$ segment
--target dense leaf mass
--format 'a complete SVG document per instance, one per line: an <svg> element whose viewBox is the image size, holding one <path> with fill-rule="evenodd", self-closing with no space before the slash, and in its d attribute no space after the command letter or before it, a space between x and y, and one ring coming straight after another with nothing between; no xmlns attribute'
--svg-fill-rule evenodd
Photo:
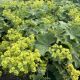
<svg viewBox="0 0 80 80"><path fill-rule="evenodd" d="M0 0L0 76L1 76L0 80L3 80L3 76L5 79L12 80L13 80L12 76L16 77L16 79L25 80L79 80L80 76L80 1L78 0ZM4 77L5 73L7 77Z"/></svg>

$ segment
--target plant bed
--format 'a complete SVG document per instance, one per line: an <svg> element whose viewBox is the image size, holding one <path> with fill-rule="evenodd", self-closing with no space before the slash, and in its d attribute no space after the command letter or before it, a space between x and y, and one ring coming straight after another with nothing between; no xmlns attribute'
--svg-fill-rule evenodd
<svg viewBox="0 0 80 80"><path fill-rule="evenodd" d="M80 76L80 4L79 0L60 0L62 1L56 0L11 0L5 0L0 2L0 77L1 75L0 80L79 80Z"/></svg>

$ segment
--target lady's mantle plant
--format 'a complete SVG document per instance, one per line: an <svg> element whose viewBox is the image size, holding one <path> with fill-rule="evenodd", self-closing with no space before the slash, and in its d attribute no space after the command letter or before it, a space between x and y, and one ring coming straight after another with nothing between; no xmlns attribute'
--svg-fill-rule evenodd
<svg viewBox="0 0 80 80"><path fill-rule="evenodd" d="M78 0L60 0L62 1L56 0L11 0L5 0L0 3L0 68L1 66L0 71L1 78L5 72L8 76L11 74L18 76L21 80L25 80L23 78L25 74L27 76L26 80L79 80L80 74L80 11L79 7L80 4Z"/></svg>
<svg viewBox="0 0 80 80"><path fill-rule="evenodd" d="M22 35L17 31L13 29L9 29L11 30L8 30L8 34L5 36L4 40L0 46L0 48L2 51L1 60L1 64L3 68L4 69L8 69L9 71L9 73L13 73L18 76L20 73L21 72L25 73L26 74L30 72L34 73L35 72L36 72L38 67L42 67L40 68L46 67L46 64L44 64L43 63L40 57L41 57L41 56L38 49L33 49L33 45L35 41L34 36L33 34L28 37L22 37ZM43 64L44 66L40 66Z"/></svg>

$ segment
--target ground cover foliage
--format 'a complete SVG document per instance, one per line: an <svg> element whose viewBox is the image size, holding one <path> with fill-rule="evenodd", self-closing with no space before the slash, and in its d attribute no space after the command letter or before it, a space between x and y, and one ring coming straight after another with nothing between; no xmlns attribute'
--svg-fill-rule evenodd
<svg viewBox="0 0 80 80"><path fill-rule="evenodd" d="M80 78L80 1L78 0L1 0L0 3L0 77L1 75L0 80L79 80Z"/></svg>

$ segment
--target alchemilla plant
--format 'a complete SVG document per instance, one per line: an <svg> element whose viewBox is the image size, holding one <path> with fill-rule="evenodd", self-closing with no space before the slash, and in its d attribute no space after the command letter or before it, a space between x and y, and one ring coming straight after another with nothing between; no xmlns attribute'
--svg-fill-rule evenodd
<svg viewBox="0 0 80 80"><path fill-rule="evenodd" d="M21 80L79 80L80 78L80 1L78 0L33 0L1 0L0 3L0 79L2 80L2 79L4 76L5 73L8 76L4 78L10 80L13 80L13 78L9 79L7 77L10 77L15 76Z"/></svg>

